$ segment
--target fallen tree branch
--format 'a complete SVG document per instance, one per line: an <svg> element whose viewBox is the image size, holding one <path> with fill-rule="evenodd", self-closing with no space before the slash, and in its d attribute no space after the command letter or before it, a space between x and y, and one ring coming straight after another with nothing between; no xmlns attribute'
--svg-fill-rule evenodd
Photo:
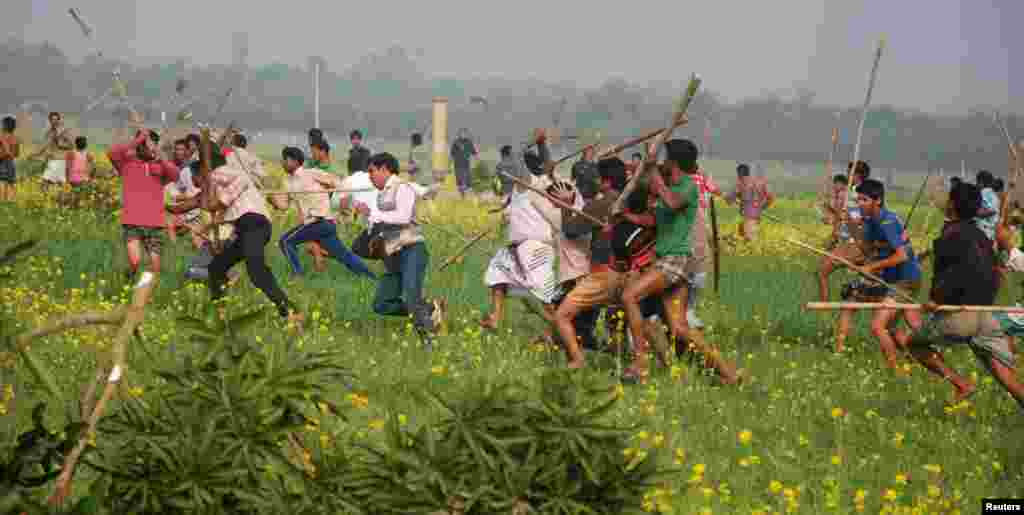
<svg viewBox="0 0 1024 515"><path fill-rule="evenodd" d="M127 348L134 332L144 319L145 307L149 300L155 285L156 277L153 273L146 271L135 287L132 302L124 311L124 321L116 337L113 346L110 373L101 396L89 418L87 429L79 438L77 445L66 457L56 484L54 492L48 501L51 506L61 506L70 494L71 482L79 459L89 441L90 435L94 433L99 420L122 378L126 366Z"/></svg>

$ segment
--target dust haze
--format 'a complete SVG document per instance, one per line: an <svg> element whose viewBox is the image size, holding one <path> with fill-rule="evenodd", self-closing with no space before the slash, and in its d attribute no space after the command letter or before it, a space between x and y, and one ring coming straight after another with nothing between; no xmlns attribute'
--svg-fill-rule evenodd
<svg viewBox="0 0 1024 515"><path fill-rule="evenodd" d="M1001 110L1013 135L1024 136L1024 71L1011 69L1011 51L1024 49L1024 37L1009 25L1024 18L1024 3L1014 0L904 2L793 0L765 3L724 0L710 3L633 2L620 6L578 2L312 2L297 9L279 3L137 2L7 0L1 18L0 112L60 110L79 117L78 125L96 127L123 126L128 104L145 114L148 124L160 124L160 111L173 113L187 103L197 120L212 118L229 87L233 91L220 116L250 129L303 131L313 125L313 63L320 62L320 125L336 135L358 127L372 138L402 140L429 127L431 96L449 97L452 131L465 126L483 144L516 144L534 127L559 127L564 134L616 140L663 124L692 71L704 77L704 90L691 109L691 124L679 134L697 141L714 157L820 162L828 151L832 127L841 128L840 157L851 154L874 48L881 35L888 41L864 135L862 156L880 167L959 169L963 160L971 169L988 168L1002 175L1007 168L1006 142L992 123L992 110ZM128 93L127 99L103 98L118 67ZM93 32L88 39L67 10L77 8ZM174 89L182 78L188 85L179 96Z"/></svg>

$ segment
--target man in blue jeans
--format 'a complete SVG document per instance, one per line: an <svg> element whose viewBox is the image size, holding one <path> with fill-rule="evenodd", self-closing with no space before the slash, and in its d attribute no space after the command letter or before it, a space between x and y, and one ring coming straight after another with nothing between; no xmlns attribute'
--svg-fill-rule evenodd
<svg viewBox="0 0 1024 515"><path fill-rule="evenodd" d="M372 234L382 236L384 243L384 251L386 255L383 259L386 272L379 280L373 306L374 313L389 316L412 316L415 328L428 351L432 348L433 338L443 318L445 304L442 300L424 301L423 296L423 284L429 260L429 256L421 228L415 221L416 190L412 185L399 179L399 163L390 153L380 153L371 157L368 166L371 182L379 192L377 198L377 210L371 211L365 204L357 202L355 208L361 214L369 218Z"/></svg>
<svg viewBox="0 0 1024 515"><path fill-rule="evenodd" d="M286 183L288 193L268 196L271 203L276 209L285 210L294 204L299 212L301 224L285 232L279 240L279 247L290 263L294 275L301 275L303 271L299 258L298 247L306 242L315 241L333 258L343 264L353 273L376 280L376 277L359 257L353 253L338 239L335 218L330 209L330 202L327 190L341 188L341 179L333 174L303 167L305 157L299 148L288 147L282 151L282 165L287 174ZM316 193L322 189L325 193Z"/></svg>

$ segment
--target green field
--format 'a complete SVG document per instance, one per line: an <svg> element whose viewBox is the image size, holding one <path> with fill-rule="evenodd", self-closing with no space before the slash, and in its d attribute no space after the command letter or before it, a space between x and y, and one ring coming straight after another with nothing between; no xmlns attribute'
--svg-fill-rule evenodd
<svg viewBox="0 0 1024 515"><path fill-rule="evenodd" d="M648 508L675 513L976 513L982 498L1024 497L1024 428L1018 406L986 375L964 348L946 353L960 371L978 379L979 391L970 402L947 407L953 389L915 364L908 379L882 371L882 358L862 315L843 355L832 352L830 316L806 312L801 305L817 296L812 275L817 260L780 240L788 236L820 246L829 229L816 221L810 194L796 195L796 184L770 213L792 225L764 222L761 244L739 245L733 238L738 220L735 209L718 204L723 247L720 295L713 294L710 281L698 313L708 326L707 337L752 377L742 388L722 387L686 359L655 371L650 386L626 388L610 417L620 423L637 423L634 447L663 450L656 459L681 470L650 494ZM371 312L372 285L332 262L324 274L315 274L305 255L306 278L287 281L287 263L276 247L276 237L296 222L293 212L274 219L275 237L267 249L272 269L289 295L307 314L307 329L300 338L290 337L269 309L244 336L269 349L335 350L339 364L354 371L354 393L340 383L328 385L330 401L353 406L348 422L324 416L317 430L326 446L340 452L359 442L383 442L391 423L414 428L437 420L443 413L416 394L431 391L444 398L461 398L483 381L514 379L535 385L545 370L564 366L563 354L532 343L544 328L539 319L513 301L498 333L481 332L475 321L488 309L488 293L480 280L489 258L503 241L487 237L458 264L438 273L436 267L469 237L497 220L481 202L443 199L422 208L431 259L425 295L447 298L450 308L447 331L430 354L422 350L407 321L377 317ZM30 237L41 240L37 249L11 267L12 279L0 279L4 335L16 334L78 311L110 309L127 301L126 264L116 214L59 208L31 182L23 185L16 205L0 204L0 249ZM139 339L132 343L125 387L108 410L116 411L128 402L152 400L168 383L154 372L205 349L188 338L178 316L212 317L205 286L185 284L181 277L191 252L183 238L165 249L161 279ZM111 342L114 329L83 329L35 342L30 352L52 372L62 397L51 400L14 353L0 361L0 385L12 385L13 398L0 390L0 444L12 444L16 431L29 428L31 406L46 400L48 427L63 427L67 405L77 400ZM230 292L227 309L232 317L268 303L244 278ZM916 249L926 248L943 217L923 204L913 218ZM613 355L594 354L583 374L608 378L621 365ZM75 496L83 496L98 472L84 466L75 483ZM718 178L731 175L732 161L717 161L705 166ZM100 448L124 444L100 431L95 440ZM357 226L339 226L343 241L353 240ZM833 277L833 297L848 274L844 271ZM906 215L908 194L891 206ZM1016 280L1002 301L1018 296ZM271 158L277 150L258 146L259 153ZM805 191L820 187L816 181L802 185Z"/></svg>

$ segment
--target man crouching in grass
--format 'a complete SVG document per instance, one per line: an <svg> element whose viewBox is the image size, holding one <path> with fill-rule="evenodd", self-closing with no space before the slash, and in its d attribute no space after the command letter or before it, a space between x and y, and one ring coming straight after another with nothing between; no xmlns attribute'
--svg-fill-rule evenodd
<svg viewBox="0 0 1024 515"><path fill-rule="evenodd" d="M930 301L924 307L930 314L926 321L911 325L915 333L897 335L911 350L916 359L930 371L951 383L955 390L954 404L975 393L976 386L947 365L938 349L941 344L967 344L979 361L1024 409L1024 386L1016 376L1013 337L1024 334L1024 321L1020 315L986 312L937 312L937 305L993 305L996 297L998 280L996 268L997 263L991 242L974 221L981 204L981 194L977 186L961 182L951 190L946 208L947 217L950 221L933 244L934 270ZM1006 248L1010 246L1008 230L1002 223L996 230L1000 246ZM1021 265L1011 262L1011 269Z"/></svg>

